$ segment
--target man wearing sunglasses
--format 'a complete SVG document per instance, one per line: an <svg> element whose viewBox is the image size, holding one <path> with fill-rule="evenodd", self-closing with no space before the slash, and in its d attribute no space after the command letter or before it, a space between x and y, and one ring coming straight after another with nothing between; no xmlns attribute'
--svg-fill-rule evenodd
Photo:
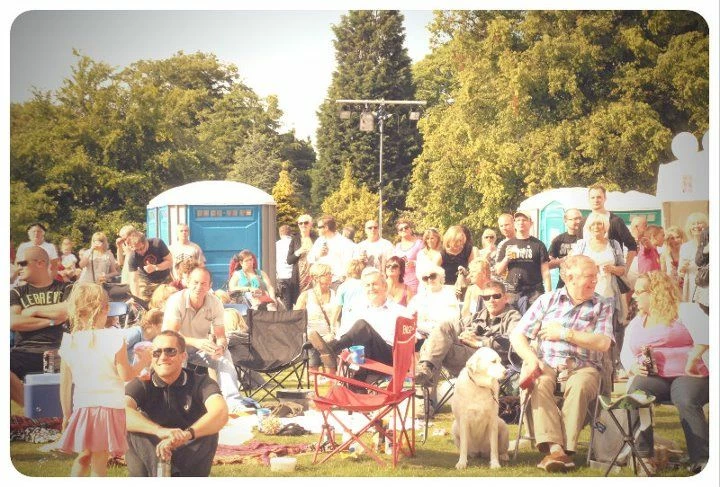
<svg viewBox="0 0 720 487"><path fill-rule="evenodd" d="M387 259L392 255L394 248L392 243L386 239L380 237L378 221L370 220L365 223L365 232L366 238L357 244L353 258L363 260L366 266L375 267L379 269L384 269Z"/></svg>
<svg viewBox="0 0 720 487"><path fill-rule="evenodd" d="M297 220L298 232L292 236L287 253L287 263L292 266L292 272L289 284L288 299L291 304L291 309L296 302L300 294L312 286L312 280L309 272L310 264L307 259L307 255L312 247L314 242L317 238L317 234L313 229L313 220L310 215L304 214L299 216Z"/></svg>
<svg viewBox="0 0 720 487"><path fill-rule="evenodd" d="M26 374L43 372L43 352L59 348L64 329L63 325L67 318L67 307L65 302L73 285L51 279L48 269L50 259L47 252L41 247L35 246L24 249L23 258L17 264L20 270L19 278L25 283L10 290L10 330L15 333L15 343L10 352L11 379L10 381L11 399L20 405L24 405L24 387L23 380Z"/></svg>
<svg viewBox="0 0 720 487"><path fill-rule="evenodd" d="M490 347L495 349L504 361L507 357L509 345L509 334L521 317L517 310L509 305L506 290L501 282L491 281L481 289L480 295L485 307L464 324L462 331L458 333L455 323L444 323L432 330L420 351L418 364L416 370L415 381L417 385L432 387L437 384L440 369L444 366L454 376L458 375L469 358L479 347Z"/></svg>
<svg viewBox="0 0 720 487"><path fill-rule="evenodd" d="M181 367L186 358L185 341L179 333L171 330L164 330L153 340L152 361L152 372L149 380L134 379L125 386L128 447L126 455L129 476L138 477L156 476L158 457L171 460L171 476L209 476L218 443L219 431L228 421L228 407L220 392L219 385L206 375L200 375Z"/></svg>

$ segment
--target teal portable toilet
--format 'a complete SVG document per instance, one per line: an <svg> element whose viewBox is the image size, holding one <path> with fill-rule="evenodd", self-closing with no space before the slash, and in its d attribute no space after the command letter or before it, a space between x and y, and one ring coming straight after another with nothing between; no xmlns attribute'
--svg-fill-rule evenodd
<svg viewBox="0 0 720 487"><path fill-rule="evenodd" d="M169 189L153 198L147 205L147 236L159 237L169 246L177 240L177 225L188 224L190 231L190 240L201 247L207 260L206 265L213 277L213 288L221 288L228 279L228 265L232 256L243 249L249 249L256 255L260 266L275 283L276 204L272 196L258 188L244 183L232 181L199 181Z"/></svg>
<svg viewBox="0 0 720 487"><path fill-rule="evenodd" d="M583 187L559 188L546 190L530 197L520 204L519 209L526 211L534 219L531 234L540 239L549 248L551 242L558 235L565 232L564 213L567 209L576 208L585 216L590 213L588 198L588 189ZM630 191L625 193L617 191L607 191L606 208L619 216L629 225L631 218L636 215L645 215L648 224L662 225L662 202L656 196L635 191ZM553 288L557 285L559 274L558 268L551 271Z"/></svg>

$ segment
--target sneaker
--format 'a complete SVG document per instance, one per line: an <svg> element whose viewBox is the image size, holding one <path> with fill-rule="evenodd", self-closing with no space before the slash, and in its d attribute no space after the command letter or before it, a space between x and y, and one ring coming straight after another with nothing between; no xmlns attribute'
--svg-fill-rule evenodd
<svg viewBox="0 0 720 487"><path fill-rule="evenodd" d="M317 331L311 331L308 337L308 339L312 345L320 354L321 360L325 368L334 372L337 368L337 359L335 351L332 348Z"/></svg>
<svg viewBox="0 0 720 487"><path fill-rule="evenodd" d="M575 465L571 457L561 452L551 453L545 456L539 464L537 464L537 467L551 473L560 472L564 472L575 467Z"/></svg>
<svg viewBox="0 0 720 487"><path fill-rule="evenodd" d="M416 385L423 387L430 387L432 384L432 379L434 371L434 367L432 363L427 361L422 361L417 364L414 377Z"/></svg>

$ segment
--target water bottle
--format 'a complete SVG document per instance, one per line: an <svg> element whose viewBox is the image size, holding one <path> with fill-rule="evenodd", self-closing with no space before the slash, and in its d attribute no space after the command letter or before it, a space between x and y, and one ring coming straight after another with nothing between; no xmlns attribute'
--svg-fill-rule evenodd
<svg viewBox="0 0 720 487"><path fill-rule="evenodd" d="M164 460L160 457L158 457L157 466L157 477L171 477L171 456L169 456L167 460Z"/></svg>

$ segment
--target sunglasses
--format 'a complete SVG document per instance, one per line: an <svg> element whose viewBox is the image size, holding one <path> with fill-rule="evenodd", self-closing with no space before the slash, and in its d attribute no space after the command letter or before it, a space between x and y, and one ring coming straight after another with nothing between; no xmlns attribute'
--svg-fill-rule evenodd
<svg viewBox="0 0 720 487"><path fill-rule="evenodd" d="M28 266L29 261L27 260L21 260L23 261L18 261L17 264L20 267L24 267Z"/></svg>
<svg viewBox="0 0 720 487"><path fill-rule="evenodd" d="M438 274L436 273L432 273L432 274L425 276L422 277L422 281L424 282L428 282L430 280L435 280L438 276Z"/></svg>
<svg viewBox="0 0 720 487"><path fill-rule="evenodd" d="M164 348L154 349L152 352L152 357L157 359L161 356L163 352L169 357L175 357L178 353L178 349L173 347L168 347Z"/></svg>
<svg viewBox="0 0 720 487"><path fill-rule="evenodd" d="M298 225L310 225L310 222L308 221L300 221L299 220Z"/></svg>
<svg viewBox="0 0 720 487"><path fill-rule="evenodd" d="M485 239L494 239L497 237L494 235L487 235L482 237Z"/></svg>
<svg viewBox="0 0 720 487"><path fill-rule="evenodd" d="M318 225L317 228L319 229L323 229L326 227L323 225Z"/></svg>
<svg viewBox="0 0 720 487"><path fill-rule="evenodd" d="M407 230L411 227L407 226L402 226L398 227L398 232Z"/></svg>
<svg viewBox="0 0 720 487"><path fill-rule="evenodd" d="M503 295L500 293L494 293L496 294L486 295L481 295L481 296L484 301L488 301L491 299L497 300L501 299Z"/></svg>
<svg viewBox="0 0 720 487"><path fill-rule="evenodd" d="M373 229L377 229L380 227L376 226L368 226L365 228L369 230Z"/></svg>
<svg viewBox="0 0 720 487"><path fill-rule="evenodd" d="M388 264L384 267L387 269L393 269L401 267L396 263L390 263L392 264Z"/></svg>

